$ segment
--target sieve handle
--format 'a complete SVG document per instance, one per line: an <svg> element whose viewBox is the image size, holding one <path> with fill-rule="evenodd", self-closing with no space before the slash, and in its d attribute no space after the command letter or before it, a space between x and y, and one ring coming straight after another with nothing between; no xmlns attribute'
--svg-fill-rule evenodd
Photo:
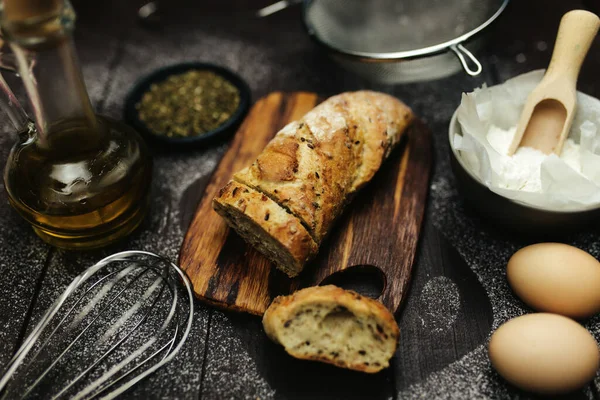
<svg viewBox="0 0 600 400"><path fill-rule="evenodd" d="M478 59L468 50L461 44L460 44L450 46L450 48L455 54L458 58L464 70L471 76L475 76L479 75L482 71L482 66ZM469 59L471 63L475 66L475 69L471 69L470 63L466 60Z"/></svg>
<svg viewBox="0 0 600 400"><path fill-rule="evenodd" d="M260 9L255 13L256 17L261 18L269 16L287 8L296 4L300 4L304 0L282 0L274 3L270 5Z"/></svg>

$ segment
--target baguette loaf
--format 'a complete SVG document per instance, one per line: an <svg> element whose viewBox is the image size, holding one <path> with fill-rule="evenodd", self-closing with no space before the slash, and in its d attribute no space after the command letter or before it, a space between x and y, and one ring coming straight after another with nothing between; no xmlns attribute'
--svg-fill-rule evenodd
<svg viewBox="0 0 600 400"><path fill-rule="evenodd" d="M289 354L296 358L320 361L341 367L370 373L374 373L389 366L389 361L396 351L399 337L399 329L392 314L378 301L364 297L352 291L347 291L332 285L306 288L286 297L277 297L272 303L263 316L263 326L268 336L274 341L282 345Z"/></svg>
<svg viewBox="0 0 600 400"><path fill-rule="evenodd" d="M268 144L252 165L233 175L233 180L267 196L293 217L298 219L318 247L326 236L334 222L355 192L366 184L373 177L413 119L412 111L397 99L386 94L367 91L359 91L333 96L310 111L299 121L292 122L283 128ZM289 248L285 257L275 256L274 252L265 253L263 245L261 251L289 275L289 271L301 271L297 267L316 255L317 249L307 258L289 264L293 251ZM240 228L243 215L228 222L241 236L251 243L256 243L266 233ZM219 196L213 200L214 207L226 220L232 215L223 213L223 199ZM273 238L283 243L290 241L283 232L283 236ZM284 244L276 254L285 254Z"/></svg>

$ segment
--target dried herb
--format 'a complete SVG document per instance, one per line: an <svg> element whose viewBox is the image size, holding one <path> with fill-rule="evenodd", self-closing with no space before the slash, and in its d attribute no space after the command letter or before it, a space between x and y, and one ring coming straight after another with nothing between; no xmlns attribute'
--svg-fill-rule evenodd
<svg viewBox="0 0 600 400"><path fill-rule="evenodd" d="M136 104L140 120L155 134L173 137L186 137L204 134L217 128L229 119L238 108L240 101L240 92L230 81L210 71L192 70L181 74L171 76L162 82L151 85L150 90L143 95L141 101Z"/></svg>

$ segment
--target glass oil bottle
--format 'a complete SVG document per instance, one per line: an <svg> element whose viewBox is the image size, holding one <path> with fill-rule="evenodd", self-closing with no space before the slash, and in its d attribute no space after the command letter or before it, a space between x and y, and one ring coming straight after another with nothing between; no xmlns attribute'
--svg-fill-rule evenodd
<svg viewBox="0 0 600 400"><path fill-rule="evenodd" d="M12 149L5 169L4 180L10 203L33 227L34 231L45 241L56 247L74 249L101 247L121 238L135 229L142 221L148 207L152 165L148 150L139 135L126 125L94 113L85 86L72 41L75 15L67 0L5 0L0 21L3 34L10 44L17 61L19 73L23 80L34 116L35 126L17 111L12 110L11 120L20 126L19 142ZM6 93L10 93L3 79L0 83Z"/></svg>

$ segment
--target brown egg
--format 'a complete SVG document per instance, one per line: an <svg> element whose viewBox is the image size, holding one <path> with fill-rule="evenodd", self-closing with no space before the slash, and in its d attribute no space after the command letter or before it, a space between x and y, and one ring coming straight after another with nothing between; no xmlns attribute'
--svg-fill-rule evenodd
<svg viewBox="0 0 600 400"><path fill-rule="evenodd" d="M600 263L592 256L586 252L572 246L558 243L541 243L526 247L516 252L508 262L507 271L507 279L515 294L531 307L538 311L556 313L578 319L590 317L600 311Z"/></svg>
<svg viewBox="0 0 600 400"><path fill-rule="evenodd" d="M502 377L519 388L532 392L544 394L558 394L570 392L582 387L593 378L600 364L600 354L596 341L586 329L576 322L564 316L546 313L538 313L521 316L508 321L497 329L492 336L489 345L489 357L493 366Z"/></svg>

